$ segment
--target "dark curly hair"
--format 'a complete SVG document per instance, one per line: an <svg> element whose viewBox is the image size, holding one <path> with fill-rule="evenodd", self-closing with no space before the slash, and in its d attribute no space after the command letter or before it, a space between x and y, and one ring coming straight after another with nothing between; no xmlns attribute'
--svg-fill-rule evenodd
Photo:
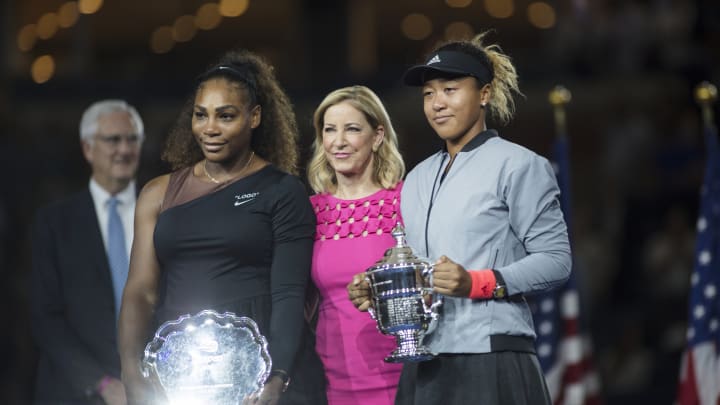
<svg viewBox="0 0 720 405"><path fill-rule="evenodd" d="M296 119L291 102L274 75L273 67L260 56L246 50L234 50L223 55L220 60L199 77L192 95L185 103L178 118L167 139L161 158L175 170L193 165L204 158L203 154L192 133L192 117L195 95L204 83L211 79L221 77L245 91L249 101L261 106L262 116L260 125L252 131L251 147L257 155L267 160L280 169L293 174L298 174L297 162L298 158L297 142L299 135Z"/></svg>

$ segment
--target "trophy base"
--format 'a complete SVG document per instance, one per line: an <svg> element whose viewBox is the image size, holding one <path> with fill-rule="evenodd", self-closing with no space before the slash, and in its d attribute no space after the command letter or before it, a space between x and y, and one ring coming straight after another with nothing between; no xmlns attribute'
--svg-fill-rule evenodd
<svg viewBox="0 0 720 405"><path fill-rule="evenodd" d="M389 356L385 357L384 361L390 363L415 362L427 361L435 357L433 353L420 343L420 337L421 331L417 329L405 329L392 334L396 335L397 347Z"/></svg>
<svg viewBox="0 0 720 405"><path fill-rule="evenodd" d="M398 354L393 353L390 355L384 358L384 361L390 363L420 362L430 360L436 356L433 353L428 351L424 351L422 352L402 354L398 353Z"/></svg>

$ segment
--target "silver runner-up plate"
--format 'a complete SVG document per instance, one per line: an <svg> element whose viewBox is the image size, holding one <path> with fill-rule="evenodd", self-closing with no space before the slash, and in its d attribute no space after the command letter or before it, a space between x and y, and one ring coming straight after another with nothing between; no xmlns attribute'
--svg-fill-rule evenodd
<svg viewBox="0 0 720 405"><path fill-rule="evenodd" d="M152 341L146 345L142 366L142 373L164 392L169 404L178 405L202 404L215 405L238 405L247 397L259 394L270 373L272 363L267 347L267 339L260 333L256 323L248 317L239 317L229 312L220 314L212 310L204 310L193 316L184 315L176 320L166 322L159 327Z"/></svg>

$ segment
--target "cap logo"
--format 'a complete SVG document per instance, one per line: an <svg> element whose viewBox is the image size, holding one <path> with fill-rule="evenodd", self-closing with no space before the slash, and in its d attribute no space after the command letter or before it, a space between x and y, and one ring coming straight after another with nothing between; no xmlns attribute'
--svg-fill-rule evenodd
<svg viewBox="0 0 720 405"><path fill-rule="evenodd" d="M426 65L430 65L436 63L440 63L441 61L440 57L437 54L427 62Z"/></svg>

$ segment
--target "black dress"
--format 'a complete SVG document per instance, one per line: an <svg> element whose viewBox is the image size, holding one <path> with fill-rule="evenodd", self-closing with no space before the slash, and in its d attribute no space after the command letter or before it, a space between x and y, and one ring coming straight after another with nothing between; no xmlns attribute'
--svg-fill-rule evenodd
<svg viewBox="0 0 720 405"><path fill-rule="evenodd" d="M324 402L323 373L303 316L303 304L311 265L315 218L304 187L298 179L271 166L267 166L257 172L194 198L167 208L159 214L154 234L156 255L162 270L156 319L157 325L185 314L192 314L208 309L249 317L257 323L261 333L268 339L273 369L291 370L290 390L283 396L283 403L298 403L315 404ZM197 190L199 181L188 168L172 174L164 203L166 207L169 196L182 197L183 190Z"/></svg>

